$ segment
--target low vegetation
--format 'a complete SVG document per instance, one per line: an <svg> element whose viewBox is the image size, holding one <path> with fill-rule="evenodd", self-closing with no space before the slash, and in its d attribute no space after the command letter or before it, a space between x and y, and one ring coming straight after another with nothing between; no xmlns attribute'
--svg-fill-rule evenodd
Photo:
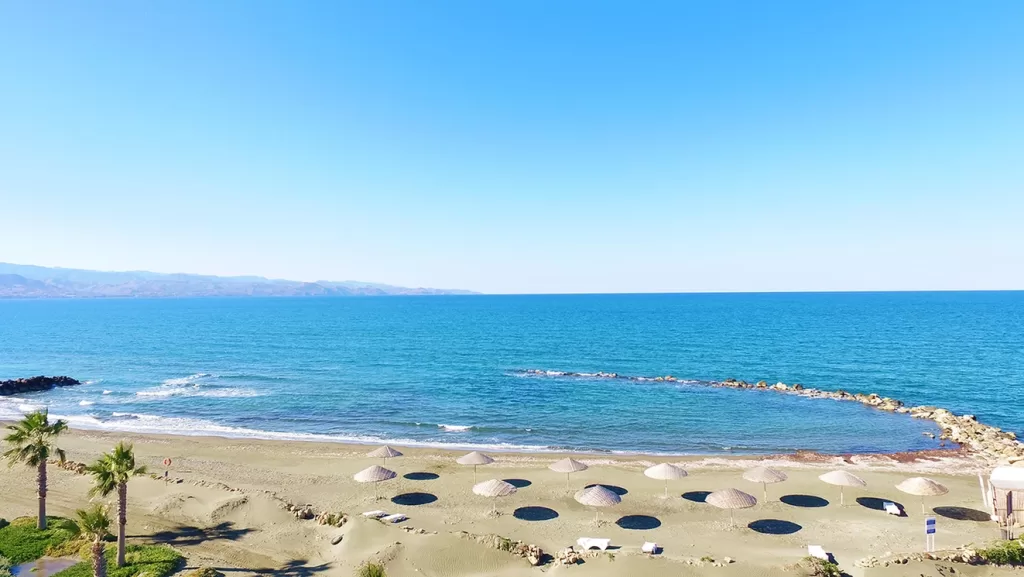
<svg viewBox="0 0 1024 577"><path fill-rule="evenodd" d="M55 549L67 542L77 539L79 532L77 525L71 520L59 517L47 517L46 522L48 528L41 530L37 528L37 519L24 517L15 520L7 526L0 529L0 556L6 557L10 562L15 565L35 560L47 554L51 549Z"/></svg>
<svg viewBox="0 0 1024 577"><path fill-rule="evenodd" d="M144 575L148 577L166 577L178 571L184 560L181 554L169 547L158 545L128 545L125 552L125 564L122 568L117 566L117 549L108 549L105 555L107 563L107 577L134 577ZM57 573L55 577L93 577L93 568L91 562L81 562L63 571Z"/></svg>
<svg viewBox="0 0 1024 577"><path fill-rule="evenodd" d="M804 559L804 561L809 570L808 575L814 577L844 577L844 574L836 563L818 558L809 556Z"/></svg>
<svg viewBox="0 0 1024 577"><path fill-rule="evenodd" d="M373 562L366 562L357 570L357 577L386 577L386 573L385 568L382 564Z"/></svg>
<svg viewBox="0 0 1024 577"><path fill-rule="evenodd" d="M217 570L210 567L202 567L188 573L186 577L224 577L224 574Z"/></svg>
<svg viewBox="0 0 1024 577"><path fill-rule="evenodd" d="M9 561L6 557L0 556L0 577L11 577L11 574L10 570L13 564Z"/></svg>
<svg viewBox="0 0 1024 577"><path fill-rule="evenodd" d="M981 549L977 551L978 555L989 563L1003 565L1024 566L1024 545L1020 539L1002 542L985 549Z"/></svg>

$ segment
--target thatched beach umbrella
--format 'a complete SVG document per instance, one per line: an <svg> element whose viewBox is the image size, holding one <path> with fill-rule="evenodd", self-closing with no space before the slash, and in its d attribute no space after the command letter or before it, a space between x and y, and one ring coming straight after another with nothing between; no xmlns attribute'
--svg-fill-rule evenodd
<svg viewBox="0 0 1024 577"><path fill-rule="evenodd" d="M458 464L469 466L473 466L474 476L474 485L477 481L477 466L490 464L494 462L494 459L487 455L477 451L474 451L456 459Z"/></svg>
<svg viewBox="0 0 1024 577"><path fill-rule="evenodd" d="M367 453L367 456L373 458L382 458L385 466L387 458L392 458L401 457L403 454L399 451L387 445L386 445Z"/></svg>
<svg viewBox="0 0 1024 577"><path fill-rule="evenodd" d="M586 470L589 468L586 464L567 457L550 465L549 469L556 472L566 474L566 488L569 489L569 474Z"/></svg>
<svg viewBox="0 0 1024 577"><path fill-rule="evenodd" d="M357 473L353 477L355 481L362 483L373 483L375 491L375 500L379 498L377 487L378 483L396 478L398 474L394 472L378 465L374 465Z"/></svg>
<svg viewBox="0 0 1024 577"><path fill-rule="evenodd" d="M713 492L707 495L705 502L719 508L730 510L730 522L734 526L733 510L749 508L755 506L757 502L756 498L736 489L730 488Z"/></svg>
<svg viewBox="0 0 1024 577"><path fill-rule="evenodd" d="M494 499L494 506L491 512L496 512L496 506L497 498L508 496L516 493L517 489L515 486L502 480L493 479L474 485L473 492L478 495Z"/></svg>
<svg viewBox="0 0 1024 577"><path fill-rule="evenodd" d="M666 499L668 496L667 488L669 480L676 480L681 479L687 476L687 472L682 468L672 464L666 463L662 463L648 468L644 471L644 475L650 478L665 481L665 491L664 495Z"/></svg>
<svg viewBox="0 0 1024 577"><path fill-rule="evenodd" d="M621 502L621 497L613 491L601 485L594 485L577 492L574 497L576 501L584 505L592 507L607 507L616 505ZM595 513L595 520L598 520L599 512Z"/></svg>
<svg viewBox="0 0 1024 577"><path fill-rule="evenodd" d="M742 475L745 480L758 483L762 483L764 494L764 501L768 501L766 484L772 484L784 481L788 478L784 472L771 468L762 466L747 470Z"/></svg>
<svg viewBox="0 0 1024 577"><path fill-rule="evenodd" d="M846 487L865 487L867 482L857 476L844 470L836 470L819 476L820 480L832 485L840 486L841 496L841 505L844 505L844 493L843 489Z"/></svg>
<svg viewBox="0 0 1024 577"><path fill-rule="evenodd" d="M922 513L925 514L924 497L929 496L939 496L948 493L948 488L940 483L929 478L918 477L909 478L896 485L897 489L905 493L921 497L921 503Z"/></svg>

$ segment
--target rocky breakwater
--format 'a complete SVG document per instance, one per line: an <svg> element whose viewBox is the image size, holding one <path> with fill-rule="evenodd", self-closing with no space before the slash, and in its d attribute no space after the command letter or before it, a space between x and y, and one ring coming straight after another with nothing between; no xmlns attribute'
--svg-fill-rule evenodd
<svg viewBox="0 0 1024 577"><path fill-rule="evenodd" d="M1015 433L979 422L974 415L956 415L949 410L932 406L906 406L902 401L876 394L851 393L841 390L831 391L806 387L800 384L770 383L762 380L755 383L731 378L720 381L701 381L685 380L672 376L630 376L604 372L583 373L529 369L523 372L527 375L568 378L618 379L641 382L651 382L684 383L692 385L755 390L808 397L860 403L878 410L911 415L915 418L928 419L936 423L940 429L940 439L947 440L957 443L973 455L993 463L1012 463L1024 460L1024 444L1019 441Z"/></svg>
<svg viewBox="0 0 1024 577"><path fill-rule="evenodd" d="M36 376L34 377L0 381L0 396L45 391L57 387L80 385L79 381L67 376L55 376L51 377L43 376Z"/></svg>

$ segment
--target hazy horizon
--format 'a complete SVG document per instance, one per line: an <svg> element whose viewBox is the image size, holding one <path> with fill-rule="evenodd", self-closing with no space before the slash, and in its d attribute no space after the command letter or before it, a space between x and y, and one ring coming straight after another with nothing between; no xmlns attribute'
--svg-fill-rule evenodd
<svg viewBox="0 0 1024 577"><path fill-rule="evenodd" d="M407 287L437 287L503 294L798 292L1024 289L1024 162L1024 34L1024 3L995 0L966 4L869 0L855 4L647 3L410 1L289 4L275 2L211 3L188 0L172 3L0 4L0 69L8 83L0 95L0 211L4 223L0 261L92 270L141 270L298 280L345 279Z"/></svg>

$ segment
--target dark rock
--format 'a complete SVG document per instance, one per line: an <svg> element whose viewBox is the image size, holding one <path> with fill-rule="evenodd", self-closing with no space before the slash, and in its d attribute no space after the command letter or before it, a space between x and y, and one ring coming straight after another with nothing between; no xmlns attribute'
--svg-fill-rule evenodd
<svg viewBox="0 0 1024 577"><path fill-rule="evenodd" d="M41 376L37 376L28 378L0 381L0 396L43 391L49 390L56 387L80 385L79 381L67 376L55 376L51 377Z"/></svg>

